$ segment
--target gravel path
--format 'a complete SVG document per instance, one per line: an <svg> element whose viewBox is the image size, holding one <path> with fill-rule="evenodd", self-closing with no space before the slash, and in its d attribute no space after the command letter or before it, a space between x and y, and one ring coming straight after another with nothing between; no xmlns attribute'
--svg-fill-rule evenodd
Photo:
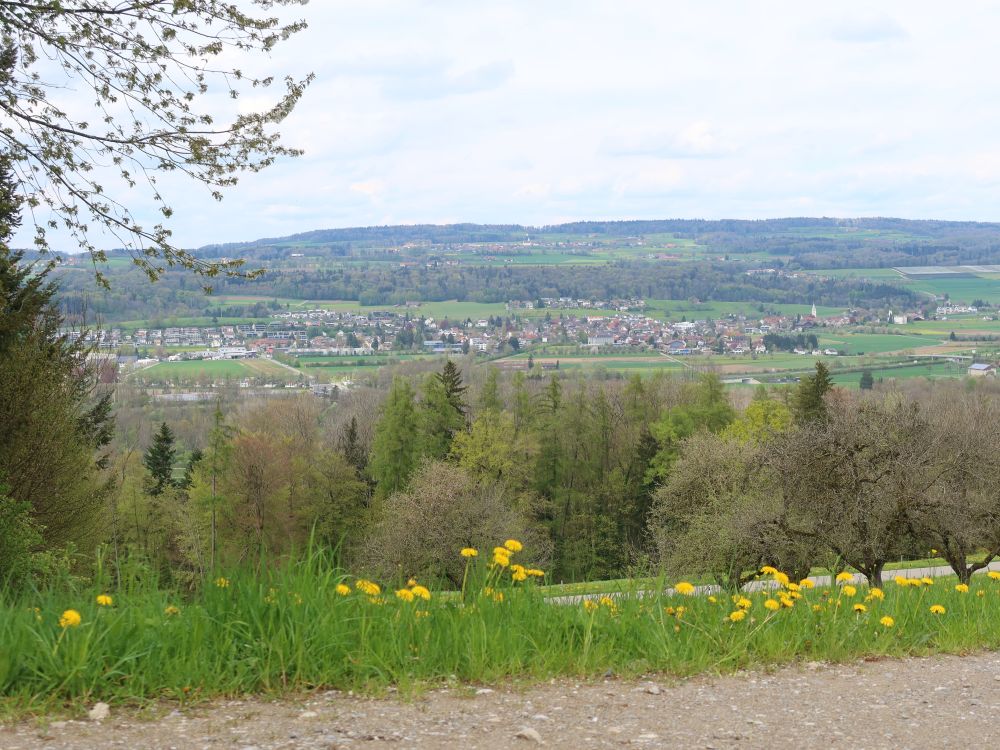
<svg viewBox="0 0 1000 750"><path fill-rule="evenodd" d="M812 663L784 668L771 673L749 672L718 678L699 677L681 681L557 681L520 690L514 688L434 690L412 701L364 698L333 692L271 702L256 700L219 702L150 719L119 711L103 722L79 721L22 724L0 728L0 748L7 750L54 748L244 749L425 748L436 750L562 748L908 748L991 747L1000 735L1000 652L959 657L945 656L827 665Z"/></svg>

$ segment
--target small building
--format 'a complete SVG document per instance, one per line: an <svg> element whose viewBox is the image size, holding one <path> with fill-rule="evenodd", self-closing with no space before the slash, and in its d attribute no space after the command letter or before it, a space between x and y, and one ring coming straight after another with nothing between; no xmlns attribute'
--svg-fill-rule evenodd
<svg viewBox="0 0 1000 750"><path fill-rule="evenodd" d="M985 363L974 363L968 369L968 375L971 377L977 377L996 376L996 368L993 364Z"/></svg>

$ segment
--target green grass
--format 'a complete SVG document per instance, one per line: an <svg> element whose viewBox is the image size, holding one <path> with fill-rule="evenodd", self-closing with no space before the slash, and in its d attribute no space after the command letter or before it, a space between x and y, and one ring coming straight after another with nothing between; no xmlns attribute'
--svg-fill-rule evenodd
<svg viewBox="0 0 1000 750"><path fill-rule="evenodd" d="M548 605L531 581L516 584L499 568L489 573L482 561L473 561L465 596L430 593L430 599L402 600L388 587L377 595L364 595L353 578L314 554L296 564L265 566L259 577L244 572L227 574L224 587L207 580L194 595L158 588L149 572L127 571L115 590L106 574L87 586L68 582L0 603L0 693L6 713L23 714L67 705L80 707L98 700L125 704L165 698L181 703L218 696L334 688L373 691L393 684L403 689L459 681L481 683L515 678L537 680L558 676L635 675L656 671L680 675L778 664L799 659L838 661L879 655L896 656L1000 647L1000 583L977 575L969 593L960 593L948 578L920 588L887 585L882 599L868 597L865 587L802 590L800 599L773 611L764 605L776 592L747 593L743 620L733 621L732 612L744 611L727 596L629 595L626 590L595 603ZM80 624L63 628L58 620L69 609L79 614ZM112 606L98 606L97 595L111 595ZM931 604L944 606L945 614L931 614ZM879 621L887 615L895 620L891 628ZM338 583L350 587L347 595L337 593Z"/></svg>
<svg viewBox="0 0 1000 750"><path fill-rule="evenodd" d="M189 361L162 362L137 372L137 377L143 380L189 380L206 379L215 381L229 379L265 377L274 380L293 380L296 376L291 372L270 361L264 360L193 360Z"/></svg>

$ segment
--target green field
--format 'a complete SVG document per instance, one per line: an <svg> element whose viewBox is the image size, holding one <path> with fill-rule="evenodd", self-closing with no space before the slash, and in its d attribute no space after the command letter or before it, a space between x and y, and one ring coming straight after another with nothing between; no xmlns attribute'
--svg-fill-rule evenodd
<svg viewBox="0 0 1000 750"><path fill-rule="evenodd" d="M871 368L872 375L876 382L923 377L935 379L942 378L958 378L966 375L968 365L951 363L946 361L938 363L913 365L889 368ZM837 385L859 387L861 373L856 371L851 373L833 374L832 379Z"/></svg>
<svg viewBox="0 0 1000 750"><path fill-rule="evenodd" d="M201 360L162 362L138 372L136 376L143 380L203 380L218 381L247 378L263 378L275 381L286 381L296 379L292 372L271 361L270 360Z"/></svg>
<svg viewBox="0 0 1000 750"><path fill-rule="evenodd" d="M824 348L830 347L845 351L849 354L875 354L912 349L940 344L944 337L923 336L910 334L853 334L849 333L841 334L828 334L824 332L818 335L820 346Z"/></svg>

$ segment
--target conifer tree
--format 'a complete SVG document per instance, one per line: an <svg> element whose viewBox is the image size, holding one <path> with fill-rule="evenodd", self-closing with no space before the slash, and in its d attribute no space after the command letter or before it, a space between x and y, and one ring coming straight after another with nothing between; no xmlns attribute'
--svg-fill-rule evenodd
<svg viewBox="0 0 1000 750"><path fill-rule="evenodd" d="M833 383L826 365L822 362L816 362L814 375L803 377L800 382L793 401L793 410L798 424L805 424L810 422L826 420L827 412L824 396L833 388Z"/></svg>
<svg viewBox="0 0 1000 750"><path fill-rule="evenodd" d="M357 418L352 416L350 422L343 428L339 441L339 448L349 464L353 466L359 474L363 474L367 465L368 457L360 440L358 429Z"/></svg>
<svg viewBox="0 0 1000 750"><path fill-rule="evenodd" d="M481 393L479 406L482 411L500 411L502 408L502 403L499 396L498 377L499 371L496 367L487 367L486 379Z"/></svg>
<svg viewBox="0 0 1000 750"><path fill-rule="evenodd" d="M871 370L864 370L861 375L859 384L860 390L872 390L874 385L874 379Z"/></svg>
<svg viewBox="0 0 1000 750"><path fill-rule="evenodd" d="M407 381L396 375L385 403L382 416L376 426L368 470L376 485L377 497L385 498L397 490L403 489L416 466L418 458L418 421L413 390Z"/></svg>
<svg viewBox="0 0 1000 750"><path fill-rule="evenodd" d="M168 425L164 421L144 455L143 462L150 475L148 493L154 497L162 494L165 489L174 485L172 477L173 467L176 456L176 449L174 445L174 436Z"/></svg>
<svg viewBox="0 0 1000 750"><path fill-rule="evenodd" d="M445 397L455 410L460 414L464 415L466 409L466 405L463 399L463 395L467 389L467 386L463 384L462 374L458 367L450 359L446 361L441 372L436 376L443 388Z"/></svg>

